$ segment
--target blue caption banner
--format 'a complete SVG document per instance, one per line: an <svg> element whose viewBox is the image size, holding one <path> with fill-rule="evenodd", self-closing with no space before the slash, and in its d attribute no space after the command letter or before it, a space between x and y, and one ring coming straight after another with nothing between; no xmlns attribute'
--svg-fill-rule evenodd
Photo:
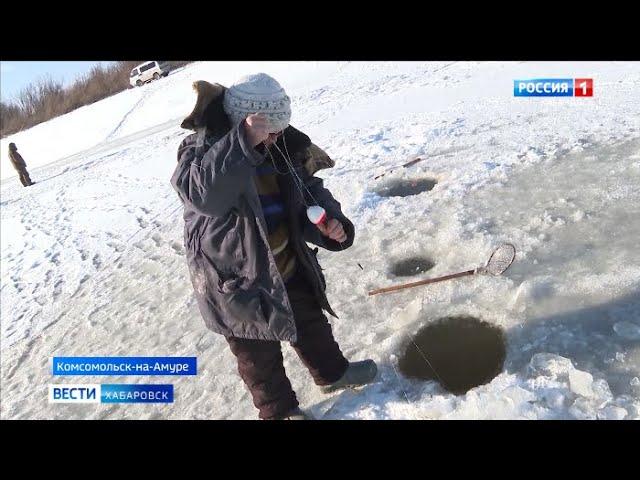
<svg viewBox="0 0 640 480"><path fill-rule="evenodd" d="M197 375L197 357L53 357L52 367L53 375L61 375L65 376L74 375Z"/></svg>
<svg viewBox="0 0 640 480"><path fill-rule="evenodd" d="M514 96L519 97L537 97L541 96L546 97L569 96L574 96L574 79L529 79L527 80L514 80Z"/></svg>
<svg viewBox="0 0 640 480"><path fill-rule="evenodd" d="M100 403L173 403L174 399L174 394L173 385L169 384L102 384L100 389L101 391Z"/></svg>

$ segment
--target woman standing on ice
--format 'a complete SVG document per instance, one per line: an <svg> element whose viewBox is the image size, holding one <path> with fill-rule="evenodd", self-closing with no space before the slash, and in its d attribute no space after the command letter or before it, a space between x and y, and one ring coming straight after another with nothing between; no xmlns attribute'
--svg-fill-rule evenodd
<svg viewBox="0 0 640 480"><path fill-rule="evenodd" d="M238 362L238 371L250 392L261 419L306 419L311 417L299 409L297 399L284 370L280 341L289 341L317 384L326 393L341 388L364 385L372 381L378 371L374 361L347 362L335 340L323 309L335 316L325 294L326 284L316 257L317 249L309 249L306 241L335 252L353 245L355 229L320 178L311 175L304 164L322 151L313 145L305 134L290 126L290 99L276 80L264 73L244 77L229 89L202 81L194 83L198 98L194 111L181 125L197 132L185 138L178 149L178 164L171 181L184 205L186 255L198 306L208 328L225 336ZM309 203L320 205L326 212L328 221L315 225L306 217Z"/></svg>

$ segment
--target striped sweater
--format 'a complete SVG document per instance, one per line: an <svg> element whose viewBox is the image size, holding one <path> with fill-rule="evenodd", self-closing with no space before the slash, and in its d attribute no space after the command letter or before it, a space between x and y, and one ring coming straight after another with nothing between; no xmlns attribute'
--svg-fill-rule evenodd
<svg viewBox="0 0 640 480"><path fill-rule="evenodd" d="M254 178L267 226L269 243L278 269L285 282L292 278L296 269L296 255L289 243L289 230L287 222L286 212L277 180L277 173L268 159L256 168L256 174Z"/></svg>

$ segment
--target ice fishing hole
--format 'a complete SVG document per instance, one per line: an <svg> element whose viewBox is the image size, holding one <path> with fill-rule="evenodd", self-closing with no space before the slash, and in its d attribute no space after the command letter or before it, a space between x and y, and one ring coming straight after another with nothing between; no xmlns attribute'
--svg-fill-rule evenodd
<svg viewBox="0 0 640 480"><path fill-rule="evenodd" d="M502 329L485 321L469 316L451 316L439 319L421 328L413 338L404 347L398 366L403 375L412 378L437 381L447 390L455 394L463 394L474 387L488 383L502 371L506 353L506 340Z"/></svg>
<svg viewBox="0 0 640 480"><path fill-rule="evenodd" d="M396 276L411 276L423 273L429 270L435 266L435 263L429 259L424 257L413 257L401 260L392 265L390 272Z"/></svg>
<svg viewBox="0 0 640 480"><path fill-rule="evenodd" d="M420 179L404 179L389 181L378 187L375 191L377 194L383 197L403 197L415 195L423 192L432 190L438 182L436 180L429 178L424 178Z"/></svg>

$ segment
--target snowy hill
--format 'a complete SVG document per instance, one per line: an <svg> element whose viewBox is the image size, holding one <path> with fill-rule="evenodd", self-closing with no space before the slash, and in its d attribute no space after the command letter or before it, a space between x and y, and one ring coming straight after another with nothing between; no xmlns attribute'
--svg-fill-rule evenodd
<svg viewBox="0 0 640 480"><path fill-rule="evenodd" d="M360 390L321 395L289 346L284 346L285 366L302 406L321 418L612 418L640 419L640 63L636 62L277 62L204 62L192 64L162 80L129 90L0 141L1 189L1 418L92 418L249 419L257 417L224 339L206 330L195 303L184 256L180 202L169 184L180 140L189 133L178 126L196 101L190 84L198 78L229 85L242 74L263 71L277 78L292 98L292 124L308 133L336 162L335 168L318 173L357 227L355 245L346 252L319 251L331 303L340 318L331 320L336 338L349 359L373 358L381 367L377 382ZM454 315L472 316L504 330L507 354L503 371L490 382L459 396L448 392L438 383L404 377L397 364L414 333L439 319ZM47 384L65 381L51 375L51 356L198 356L197 377L73 377L76 383L175 383L176 402L168 405L47 404ZM493 247L508 240L519 250L514 265L501 277L479 276L370 297L368 290L474 268L485 261ZM594 98L513 98L513 79L594 77ZM405 197L380 195L391 182L424 178L437 182L432 190ZM22 188L7 158L7 143L16 142L37 185ZM424 273L403 278L391 273L395 262L421 256L436 264ZM373 179L387 170L419 156L423 161Z"/></svg>

